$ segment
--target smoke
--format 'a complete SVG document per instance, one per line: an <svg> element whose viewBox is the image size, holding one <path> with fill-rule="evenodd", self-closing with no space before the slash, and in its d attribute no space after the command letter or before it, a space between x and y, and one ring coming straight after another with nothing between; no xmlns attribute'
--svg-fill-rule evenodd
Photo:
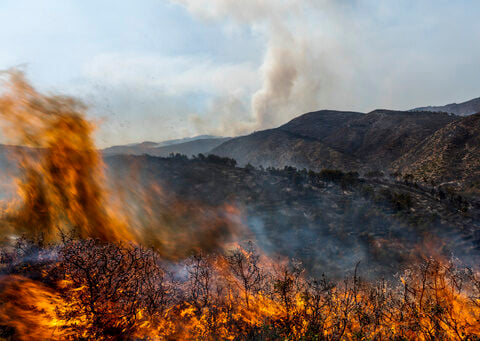
<svg viewBox="0 0 480 341"><path fill-rule="evenodd" d="M252 31L264 37L266 44L266 50L258 73L261 80L260 86L250 97L247 109L251 116L246 122L237 122L229 131L234 133L243 132L253 129L269 128L282 123L293 115L310 110L317 109L321 104L322 79L328 75L320 60L317 36L314 32L309 12L318 10L309 1L301 3L293 1L221 1L173 0L184 6L193 14L205 20L227 21L231 24L246 26ZM240 100L215 100L211 111L218 114L218 102L222 103L222 115L229 111L238 112ZM201 123L198 118L194 118L194 122ZM224 105L231 102L232 106ZM222 131L226 128L222 125Z"/></svg>
<svg viewBox="0 0 480 341"><path fill-rule="evenodd" d="M478 87L472 88L471 95L456 95L452 99L452 82L458 80L464 85L474 68L470 57L476 53L467 42L471 33L479 29L461 16L468 16L466 7L440 2L395 2L314 0L267 0L263 1L247 0L171 0L182 6L197 18L224 26L226 36L231 36L232 46L238 49L236 35L238 31L262 42L261 60L257 69L258 77L257 88L245 99L240 98L249 117L238 123L242 116L236 114L237 120L227 128L234 132L238 131L249 132L253 129L265 129L277 126L303 113L323 109L352 110L367 112L376 108L407 109L415 107L415 103L442 102L477 96ZM212 105L210 115L206 115L205 121L215 122L230 108ZM458 65L466 72L460 76ZM455 30L446 28L455 25ZM448 50L447 46L458 46ZM425 14L431 19L425 21ZM230 110L238 110L238 106Z"/></svg>
<svg viewBox="0 0 480 341"><path fill-rule="evenodd" d="M108 129L101 130L105 145L149 140L154 141L201 134L232 136L277 126L305 112L323 109L369 111L379 107L404 110L430 103L472 98L478 91L477 82L464 82L474 78L476 51L472 51L465 32L478 32L473 20L461 20L466 8L456 14L457 22L470 23L456 27L455 34L445 28L452 24L451 14L457 6L430 2L412 3L407 2L381 3L372 1L294 0L235 1L225 0L171 0L174 4L175 25L166 22L159 34L161 40L167 29L180 32L175 49L167 46L160 51L150 48L144 51L127 49L107 50L87 61L83 69L85 80L80 90L74 89L73 93L85 100L93 100L99 115L109 113ZM465 94L451 93L452 82L460 82L456 88ZM424 21L425 12L435 20ZM150 34L159 28L148 26ZM187 12L193 20L184 19ZM147 46L156 45L145 40ZM444 46L458 46L452 50ZM431 40L433 30L437 37Z"/></svg>
<svg viewBox="0 0 480 341"><path fill-rule="evenodd" d="M241 133L250 129L249 125L240 130L240 123L232 129L231 121L245 116L245 112L249 111L244 99L256 90L257 78L256 67L249 62L237 63L216 63L206 56L177 56L161 57L153 55L132 54L128 55L110 53L98 56L91 61L85 69L88 81L75 91L81 93L80 98L93 102L92 106L99 117L109 112L109 116L116 115L113 120L107 120L102 126L102 133L111 143L120 144L136 141L140 138L144 140L173 139L182 136L191 136L206 132L217 135ZM119 126L113 125L120 119L126 123ZM211 121L219 122L217 126L212 127ZM91 84L99 84L92 89ZM220 120L217 113L222 113Z"/></svg>

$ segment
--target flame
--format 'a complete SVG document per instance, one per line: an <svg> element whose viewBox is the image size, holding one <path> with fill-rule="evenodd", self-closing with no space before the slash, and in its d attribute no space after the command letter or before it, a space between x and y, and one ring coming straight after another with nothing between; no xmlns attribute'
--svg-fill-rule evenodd
<svg viewBox="0 0 480 341"><path fill-rule="evenodd" d="M21 199L21 205L11 219L15 231L27 234L36 239L43 239L48 242L58 239L58 232L71 233L81 238L93 237L106 241L113 241L133 238L131 231L108 214L105 208L106 200L101 160L92 140L94 125L85 119L84 113L86 106L71 97L42 95L29 85L21 72L14 70L7 73L8 78L5 89L0 98L0 113L6 135L11 137L14 143L31 148L20 153L19 163L23 176L18 181L19 195Z"/></svg>
<svg viewBox="0 0 480 341"><path fill-rule="evenodd" d="M72 236L83 239L92 238L106 242L133 241L155 247L165 256L181 258L196 250L220 248L223 241L233 236L242 224L234 216L240 215L230 206L214 208L198 203L182 202L164 194L161 188L154 184L143 190L138 185L142 181L132 178L130 183L123 183L121 189L107 187L101 158L91 138L95 127L85 116L86 106L78 100L63 96L50 96L39 93L27 81L21 72L14 70L6 73L5 90L0 97L0 116L4 130L14 143L28 148L16 149L21 176L17 179L19 201L9 202L4 209L3 235L24 235L40 243L59 242L63 236Z"/></svg>
<svg viewBox="0 0 480 341"><path fill-rule="evenodd" d="M20 276L9 276L0 280L0 324L6 325L13 329L15 334L15 338L21 340L61 340L63 335L62 329L66 326L66 322L57 318L56 309L62 302L58 293L42 284Z"/></svg>
<svg viewBox="0 0 480 341"><path fill-rule="evenodd" d="M9 326L17 339L75 339L81 337L89 339L110 340L119 338L172 340L221 339L230 340L248 338L281 339L405 339L428 340L434 339L457 340L471 339L480 335L480 274L455 268L452 263L443 263L430 259L409 268L395 285L386 282L372 283L365 282L355 275L342 282L312 281L283 264L275 269L275 262L256 257L250 249L236 249L243 261L254 259L256 268L262 275L258 286L248 289L231 258L231 253L197 256L182 265L188 268L189 277L180 281L168 278L166 270L157 262L162 259L154 251L137 246L103 244L91 240L68 242L59 252L63 254L55 268L64 270L64 277L53 286L19 276L8 276L0 281L0 324Z"/></svg>

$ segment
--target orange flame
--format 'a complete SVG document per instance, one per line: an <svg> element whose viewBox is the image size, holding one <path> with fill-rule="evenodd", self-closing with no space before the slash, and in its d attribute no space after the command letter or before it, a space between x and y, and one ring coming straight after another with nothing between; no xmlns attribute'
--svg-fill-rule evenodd
<svg viewBox="0 0 480 341"><path fill-rule="evenodd" d="M117 222L105 210L105 191L103 184L102 164L91 137L94 126L86 120L84 114L85 106L75 99L62 96L47 96L39 93L27 83L22 73L18 71L11 71L7 73L9 80L6 84L6 91L0 96L0 114L4 122L4 130L17 144L34 148L24 151L21 155L20 165L23 175L18 184L22 205L12 219L15 231L27 234L33 238L51 241L58 238L58 232L71 233L82 238L90 237L108 241L132 238L132 234L125 225Z"/></svg>

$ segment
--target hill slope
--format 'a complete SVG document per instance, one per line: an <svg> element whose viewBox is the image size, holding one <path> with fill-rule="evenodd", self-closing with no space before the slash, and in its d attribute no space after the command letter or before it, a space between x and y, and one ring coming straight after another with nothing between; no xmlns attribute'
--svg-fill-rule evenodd
<svg viewBox="0 0 480 341"><path fill-rule="evenodd" d="M458 182L461 187L468 190L480 190L480 112L453 122L442 128L426 139L414 149L402 156L394 165L395 169L405 174L412 174L416 179L427 181L433 181L438 184L445 182Z"/></svg>
<svg viewBox="0 0 480 341"><path fill-rule="evenodd" d="M320 140L323 140L334 132L348 124L350 121L361 118L365 114L358 112L339 111L327 110L322 110L320 111L312 112L304 114L293 119L287 123L279 127L280 130L288 131L295 134Z"/></svg>
<svg viewBox="0 0 480 341"><path fill-rule="evenodd" d="M424 139L432 134L437 130L456 119L455 117L443 114L424 112L410 112L383 110L375 110L352 121L331 133L323 142L335 149L359 158L369 169L387 169L391 163Z"/></svg>
<svg viewBox="0 0 480 341"><path fill-rule="evenodd" d="M230 140L213 149L211 153L236 159L241 164L251 163L255 165L274 166L292 165L301 168L305 167L315 170L319 170L323 168L334 168L348 170L388 169L392 162L439 129L459 118L451 115L426 112L407 112L383 110L376 110L367 114L353 112L321 111L303 115L278 128L263 131Z"/></svg>
<svg viewBox="0 0 480 341"><path fill-rule="evenodd" d="M253 133L249 135L232 139L213 149L211 153L220 156L234 158L241 166L249 163L255 166L274 167L295 166L299 168L305 168L317 170L325 168L338 168L338 165L342 165L342 169L355 170L360 167L360 163L350 156L332 149L317 139L303 136L280 129L273 129Z"/></svg>
<svg viewBox="0 0 480 341"><path fill-rule="evenodd" d="M189 160L181 157L161 158L146 156L113 156L105 159L109 169L109 179L118 181L123 189L127 175L133 172L148 189L157 183L163 190L159 195L151 198L154 202L161 200L200 203L214 207L230 204L240 209L243 222L264 251L301 260L310 273L342 273L347 269L352 270L358 261L362 261L362 267L369 275L376 276L390 275L402 268L402 264L414 254L415 247L434 238L443 241L438 250L449 255L453 250L458 257L466 255L467 261L480 254L480 236L477 231L480 227L480 203L454 200L450 197L440 197L438 192L384 179L361 179L352 174L337 172L323 172L317 173L298 171L291 168L263 170L236 167L218 158ZM141 191L141 183L135 182L134 192Z"/></svg>

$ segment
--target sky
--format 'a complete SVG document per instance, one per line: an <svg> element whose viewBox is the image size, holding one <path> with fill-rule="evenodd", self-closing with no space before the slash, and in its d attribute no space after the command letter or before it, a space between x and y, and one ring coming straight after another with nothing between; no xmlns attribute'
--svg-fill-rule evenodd
<svg viewBox="0 0 480 341"><path fill-rule="evenodd" d="M3 44L0 56L0 69L21 68L37 89L51 93L62 93L80 98L89 105L88 115L99 124L95 139L100 147L145 141L159 141L203 134L233 136L278 126L303 113L323 109L350 110L368 112L377 108L402 109L459 102L480 96L480 38L480 1L410 0L154 0L128 1L99 0L0 0L0 40Z"/></svg>

